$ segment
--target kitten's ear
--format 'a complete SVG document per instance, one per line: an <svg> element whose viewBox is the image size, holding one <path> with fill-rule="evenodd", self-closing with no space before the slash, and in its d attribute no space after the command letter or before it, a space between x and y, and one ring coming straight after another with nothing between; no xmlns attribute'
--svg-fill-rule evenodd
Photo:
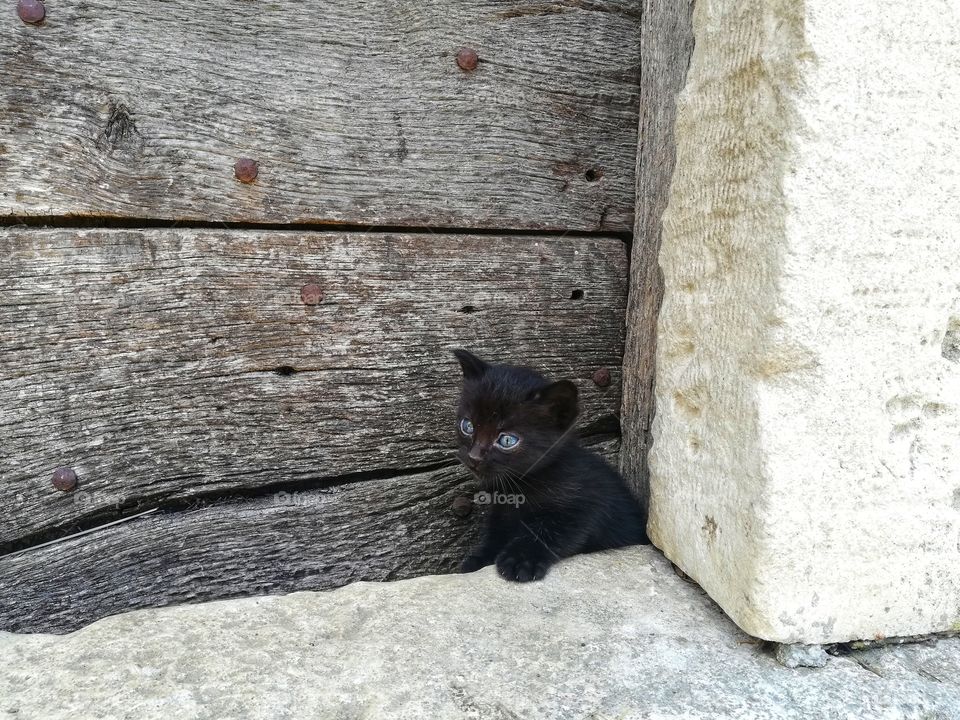
<svg viewBox="0 0 960 720"><path fill-rule="evenodd" d="M456 349L452 352L457 358L462 368L463 374L466 379L475 379L480 377L488 370L489 365L473 354L463 349Z"/></svg>
<svg viewBox="0 0 960 720"><path fill-rule="evenodd" d="M532 393L529 398L532 401L547 407L559 426L565 428L572 424L578 415L578 391L576 386L572 381L562 380L548 385Z"/></svg>

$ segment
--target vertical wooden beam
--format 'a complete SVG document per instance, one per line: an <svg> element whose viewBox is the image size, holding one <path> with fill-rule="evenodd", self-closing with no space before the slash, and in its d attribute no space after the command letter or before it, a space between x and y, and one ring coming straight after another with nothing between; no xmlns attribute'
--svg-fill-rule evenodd
<svg viewBox="0 0 960 720"><path fill-rule="evenodd" d="M644 0L641 19L641 77L634 241L631 258L630 285L627 313L627 338L623 365L622 440L620 467L646 510L649 496L647 456L651 440L650 429L654 411L654 382L657 317L663 292L662 277L658 262L662 225L661 220L667 201L675 159L673 131L676 112L676 97L683 87L694 43L691 18L694 0Z"/></svg>

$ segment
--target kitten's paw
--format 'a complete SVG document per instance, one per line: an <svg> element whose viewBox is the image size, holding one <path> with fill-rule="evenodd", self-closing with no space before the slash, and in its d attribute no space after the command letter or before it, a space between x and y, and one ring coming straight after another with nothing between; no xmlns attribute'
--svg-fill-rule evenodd
<svg viewBox="0 0 960 720"><path fill-rule="evenodd" d="M543 558L504 551L498 556L496 562L497 570L501 577L514 582L527 582L543 579L552 563Z"/></svg>
<svg viewBox="0 0 960 720"><path fill-rule="evenodd" d="M478 555L471 554L466 557L461 564L459 570L460 573L471 573L484 567L491 564L490 560Z"/></svg>

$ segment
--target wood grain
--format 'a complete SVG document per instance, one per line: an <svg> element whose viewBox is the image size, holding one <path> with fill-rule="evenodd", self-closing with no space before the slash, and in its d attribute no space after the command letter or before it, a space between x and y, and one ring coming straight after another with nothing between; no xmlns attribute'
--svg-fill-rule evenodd
<svg viewBox="0 0 960 720"><path fill-rule="evenodd" d="M451 462L455 403L461 372L449 349L465 346L492 360L527 364L579 383L582 400L581 426L588 431L616 429L627 282L625 248L618 239L414 234L379 234L155 229L142 231L0 228L0 391L0 539L8 550L146 507L359 479L381 478ZM50 477L58 465L75 468L81 484L73 494L54 490ZM325 294L319 305L305 305L300 294L305 284L318 284ZM600 366L614 370L612 386L600 389L589 379Z"/></svg>
<svg viewBox="0 0 960 720"><path fill-rule="evenodd" d="M472 498L476 489L461 469L452 467L430 472L314 490L291 492L281 491L252 499L203 504L179 511L148 515L48 546L0 557L0 631L67 633L100 618L133 609L241 596L327 589L358 580L381 581L454 571L478 536L484 506L476 505L466 518L451 512L455 497ZM614 459L618 440L598 440L589 444L608 459Z"/></svg>
<svg viewBox="0 0 960 720"><path fill-rule="evenodd" d="M362 0L285 2L49 0L45 24L30 27L11 16L0 22L0 216L80 216L272 223L346 223L366 226L481 227L630 232L633 220L639 63L639 14L632 0L559 0L547 4L497 0ZM235 181L232 167L240 156L259 161L259 179L249 186ZM473 72L462 72L453 61L460 46L476 47L481 63Z"/></svg>
<svg viewBox="0 0 960 720"><path fill-rule="evenodd" d="M652 438L650 432L653 417L657 318L663 293L662 276L658 262L662 229L661 219L666 206L675 161L674 128L677 96L683 88L694 44L691 15L694 0L643 0L641 29L640 140L637 162L637 205L633 247L631 254L630 288L627 312L628 331L623 364L623 401L621 417L623 440L620 462L621 473L630 481L645 508L649 499L648 453Z"/></svg>
<svg viewBox="0 0 960 720"><path fill-rule="evenodd" d="M175 512L148 515L51 546L0 558L0 629L24 632L68 632L101 617L136 608L248 595L334 587L356 580L386 580L454 569L473 539L477 524L450 511L453 497L472 493L461 470L447 469L435 472L293 493L281 491L260 498L215 503Z"/></svg>

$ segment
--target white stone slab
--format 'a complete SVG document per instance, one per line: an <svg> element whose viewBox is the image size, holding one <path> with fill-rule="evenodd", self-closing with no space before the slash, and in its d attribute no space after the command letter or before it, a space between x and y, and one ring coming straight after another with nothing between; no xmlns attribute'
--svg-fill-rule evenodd
<svg viewBox="0 0 960 720"><path fill-rule="evenodd" d="M960 629L960 44L960 15L952 2L904 3L882 0L865 7L851 0L757 1L715 0L695 5L696 48L677 120L678 162L665 222L661 260L667 286L659 326L657 406L652 457L651 535L657 545L712 595L745 631L773 641L815 643Z"/></svg>

